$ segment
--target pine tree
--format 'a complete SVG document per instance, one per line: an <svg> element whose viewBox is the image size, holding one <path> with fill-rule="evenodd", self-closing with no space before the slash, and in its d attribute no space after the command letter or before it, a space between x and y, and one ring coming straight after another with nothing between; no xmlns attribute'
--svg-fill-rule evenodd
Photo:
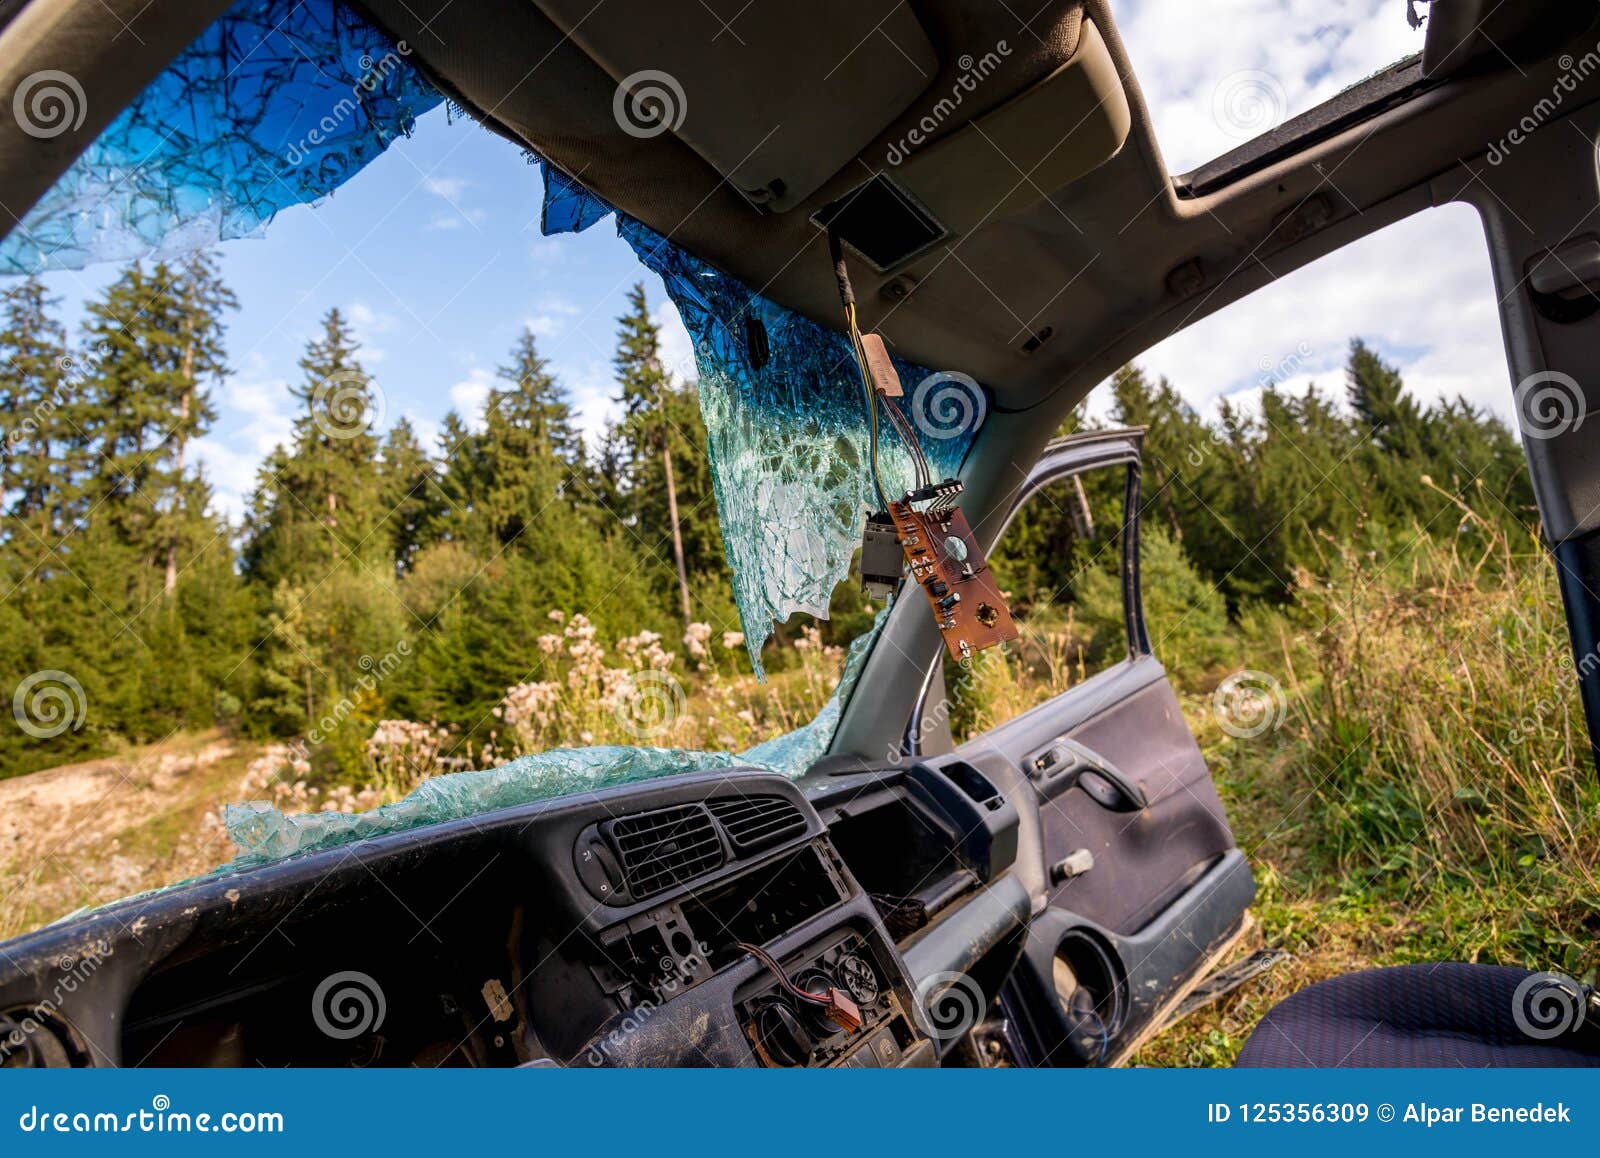
<svg viewBox="0 0 1600 1158"><path fill-rule="evenodd" d="M579 464L584 458L583 439L574 426L570 399L566 390L549 371L547 360L540 356L532 330L525 327L511 351L511 360L496 371L500 379L509 384L509 389L497 389L490 394L486 408L486 423L503 411L512 424L526 431L543 452L571 466Z"/></svg>
<svg viewBox="0 0 1600 1158"><path fill-rule="evenodd" d="M650 491L641 476L640 461L648 456L659 458L661 465L661 488L665 498L683 622L687 625L693 617L674 465L674 444L682 445L683 438L668 411L669 399L676 392L660 360L659 328L650 317L643 284L636 282L628 294L629 310L619 319L618 348L613 360L621 390L619 400L625 410L623 424L632 452L632 493L648 497Z"/></svg>
<svg viewBox="0 0 1600 1158"><path fill-rule="evenodd" d="M90 754L116 738L138 742L182 728L210 726L227 707L255 609L237 574L226 525L211 513L212 492L191 460L189 445L213 419L207 387L225 373L222 315L233 302L206 258L178 264L130 265L86 308L82 351L63 355L64 335L37 283L12 286L5 299L8 388L7 397L26 417L14 446L28 453L7 460L5 487L23 537L35 548L33 579L8 600L28 626L26 646L4 653L6 671L62 670L80 680L94 711L93 732L65 733L30 751L28 760L45 763ZM21 563L8 548L3 568L9 578Z"/></svg>
<svg viewBox="0 0 1600 1158"><path fill-rule="evenodd" d="M186 526L192 526L195 516L204 512L208 495L184 485L188 446L192 439L202 434L216 417L203 381L223 379L229 372L226 365L224 312L239 307L235 294L221 281L214 257L198 251L183 263L174 289L180 303L178 314L179 370L177 416L166 434L173 470L184 492L168 511L162 533L167 542L163 591L170 599L177 585L179 552Z"/></svg>
<svg viewBox="0 0 1600 1158"><path fill-rule="evenodd" d="M362 511L378 448L378 437L373 428L378 409L373 384L357 358L359 347L339 308L334 308L323 318L323 335L309 344L298 365L305 377L303 385L290 391L304 406L295 423L296 452L305 462L317 509L326 511L325 525L336 529L344 519L348 533L358 528L349 526Z"/></svg>
<svg viewBox="0 0 1600 1158"><path fill-rule="evenodd" d="M1404 383L1397 369L1386 362L1360 338L1351 340L1346 372L1348 401L1363 431L1369 434L1373 445L1386 454L1414 461L1424 457L1427 439L1426 420L1422 409L1414 399L1405 393Z"/></svg>
<svg viewBox="0 0 1600 1158"><path fill-rule="evenodd" d="M381 468L383 506L389 513L390 536L397 574L403 574L409 569L418 551L433 539L437 528L439 506L435 464L420 443L410 422L403 418L392 427L383 444Z"/></svg>
<svg viewBox="0 0 1600 1158"><path fill-rule="evenodd" d="M176 500L176 473L170 470L168 432L180 419L180 401L191 385L182 372L181 300L174 291L175 270L161 262L148 272L137 262L129 266L86 310L85 351L80 357L86 369L81 427L93 458L87 477L87 498L97 520L107 523L122 542L138 553L144 566L155 566L165 556L165 510Z"/></svg>
<svg viewBox="0 0 1600 1158"><path fill-rule="evenodd" d="M474 501L483 491L483 470L478 439L457 411L451 409L442 420L437 445L439 510L435 514L438 540L466 544L473 534L472 513Z"/></svg>
<svg viewBox="0 0 1600 1158"><path fill-rule="evenodd" d="M1143 449L1143 493L1146 504L1157 514L1176 540L1182 541L1187 527L1196 524L1195 513L1207 504L1208 483L1214 478L1217 465L1214 460L1217 447L1204 422L1165 377L1152 385L1138 366L1126 365L1113 375L1114 416L1121 425L1146 427Z"/></svg>
<svg viewBox="0 0 1600 1158"><path fill-rule="evenodd" d="M291 391L303 406L294 424L292 447L270 454L261 471L257 496L248 520L247 569L255 579L271 588L281 580L313 584L347 560L392 571L392 539L378 532L388 513L383 503L383 481L378 458L379 440L373 429L378 415L378 394L357 358L358 345L337 307L324 316L322 336L309 343L299 365L305 377L302 385Z"/></svg>
<svg viewBox="0 0 1600 1158"><path fill-rule="evenodd" d="M524 329L512 351L511 362L497 371L501 382L488 396L483 431L474 437L478 484L471 497L473 508L494 544L502 548L518 542L532 521L537 519L549 529L574 507L569 490L581 461L582 443L573 426L566 393L537 352L533 333Z"/></svg>
<svg viewBox="0 0 1600 1158"><path fill-rule="evenodd" d="M60 300L48 296L41 281L31 278L8 285L0 296L0 413L4 422L4 441L0 448L0 495L11 497L5 513L28 529L19 538L41 544L55 543L65 526L65 513L73 501L80 448L69 419L68 372L70 368L65 329L51 313ZM31 554L34 545L17 543Z"/></svg>
<svg viewBox="0 0 1600 1158"><path fill-rule="evenodd" d="M161 592L169 599L175 591L183 545L213 543L219 530L206 511L210 493L190 470L188 447L215 419L207 385L226 375L223 313L237 304L208 256L198 255L177 266L158 261L148 272L137 262L128 267L87 310L80 402L68 410L89 459L84 489L89 510L138 555L144 566L161 571ZM136 588L146 586L141 569Z"/></svg>

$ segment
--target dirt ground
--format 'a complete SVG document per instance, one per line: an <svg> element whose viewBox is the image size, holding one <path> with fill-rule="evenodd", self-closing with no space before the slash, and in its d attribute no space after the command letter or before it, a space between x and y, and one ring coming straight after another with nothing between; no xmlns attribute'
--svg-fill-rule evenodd
<svg viewBox="0 0 1600 1158"><path fill-rule="evenodd" d="M22 933L72 912L201 873L231 856L231 845L206 823L206 815L231 796L256 749L213 733L202 733L132 750L127 755L62 766L0 782L0 939Z"/></svg>

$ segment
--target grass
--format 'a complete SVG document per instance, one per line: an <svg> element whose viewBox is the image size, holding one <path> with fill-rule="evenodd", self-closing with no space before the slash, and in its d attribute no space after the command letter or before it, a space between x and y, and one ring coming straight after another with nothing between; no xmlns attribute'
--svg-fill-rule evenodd
<svg viewBox="0 0 1600 1158"><path fill-rule="evenodd" d="M1237 837L1257 874L1259 941L1288 950L1288 962L1151 1042L1136 1060L1149 1065L1229 1065L1265 1009L1305 984L1354 969L1419 961L1459 960L1555 969L1591 981L1600 963L1600 893L1594 869L1600 858L1600 792L1589 756L1553 567L1537 543L1507 543L1468 519L1467 533L1448 543L1421 536L1403 555L1382 561L1346 551L1323 580L1304 577L1292 612L1247 616L1243 659L1278 682L1277 726L1251 739L1226 732L1213 698L1192 686L1185 697L1186 713L1209 758Z"/></svg>
<svg viewBox="0 0 1600 1158"><path fill-rule="evenodd" d="M256 749L215 732L173 736L158 744L129 748L117 756L54 768L0 782L0 823L8 822L0 860L0 939L18 935L83 907L93 906L207 871L229 855L229 846L204 824L206 814L232 795Z"/></svg>

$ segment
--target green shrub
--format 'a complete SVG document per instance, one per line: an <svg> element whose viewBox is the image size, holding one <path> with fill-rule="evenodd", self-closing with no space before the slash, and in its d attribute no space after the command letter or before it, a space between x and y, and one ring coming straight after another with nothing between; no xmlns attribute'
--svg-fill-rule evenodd
<svg viewBox="0 0 1600 1158"><path fill-rule="evenodd" d="M1154 650L1180 685L1198 686L1209 670L1226 661L1231 652L1226 604L1220 593L1191 564L1180 545L1159 525L1141 529L1140 566L1145 617ZM1089 656L1098 664L1106 662L1125 639L1120 578L1116 553L1106 552L1107 565L1099 566L1080 577L1076 617L1078 625L1090 636Z"/></svg>

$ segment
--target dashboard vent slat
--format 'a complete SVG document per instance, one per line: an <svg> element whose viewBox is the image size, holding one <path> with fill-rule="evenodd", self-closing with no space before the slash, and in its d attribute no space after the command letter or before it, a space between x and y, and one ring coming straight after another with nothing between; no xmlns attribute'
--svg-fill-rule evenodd
<svg viewBox="0 0 1600 1158"><path fill-rule="evenodd" d="M707 806L723 825L733 846L742 852L764 847L798 835L807 829L806 818L791 801L782 796L723 797L709 801Z"/></svg>
<svg viewBox="0 0 1600 1158"><path fill-rule="evenodd" d="M611 821L607 827L630 893L637 900L690 881L721 866L724 859L723 846L710 816L702 806L687 805L638 814Z"/></svg>

